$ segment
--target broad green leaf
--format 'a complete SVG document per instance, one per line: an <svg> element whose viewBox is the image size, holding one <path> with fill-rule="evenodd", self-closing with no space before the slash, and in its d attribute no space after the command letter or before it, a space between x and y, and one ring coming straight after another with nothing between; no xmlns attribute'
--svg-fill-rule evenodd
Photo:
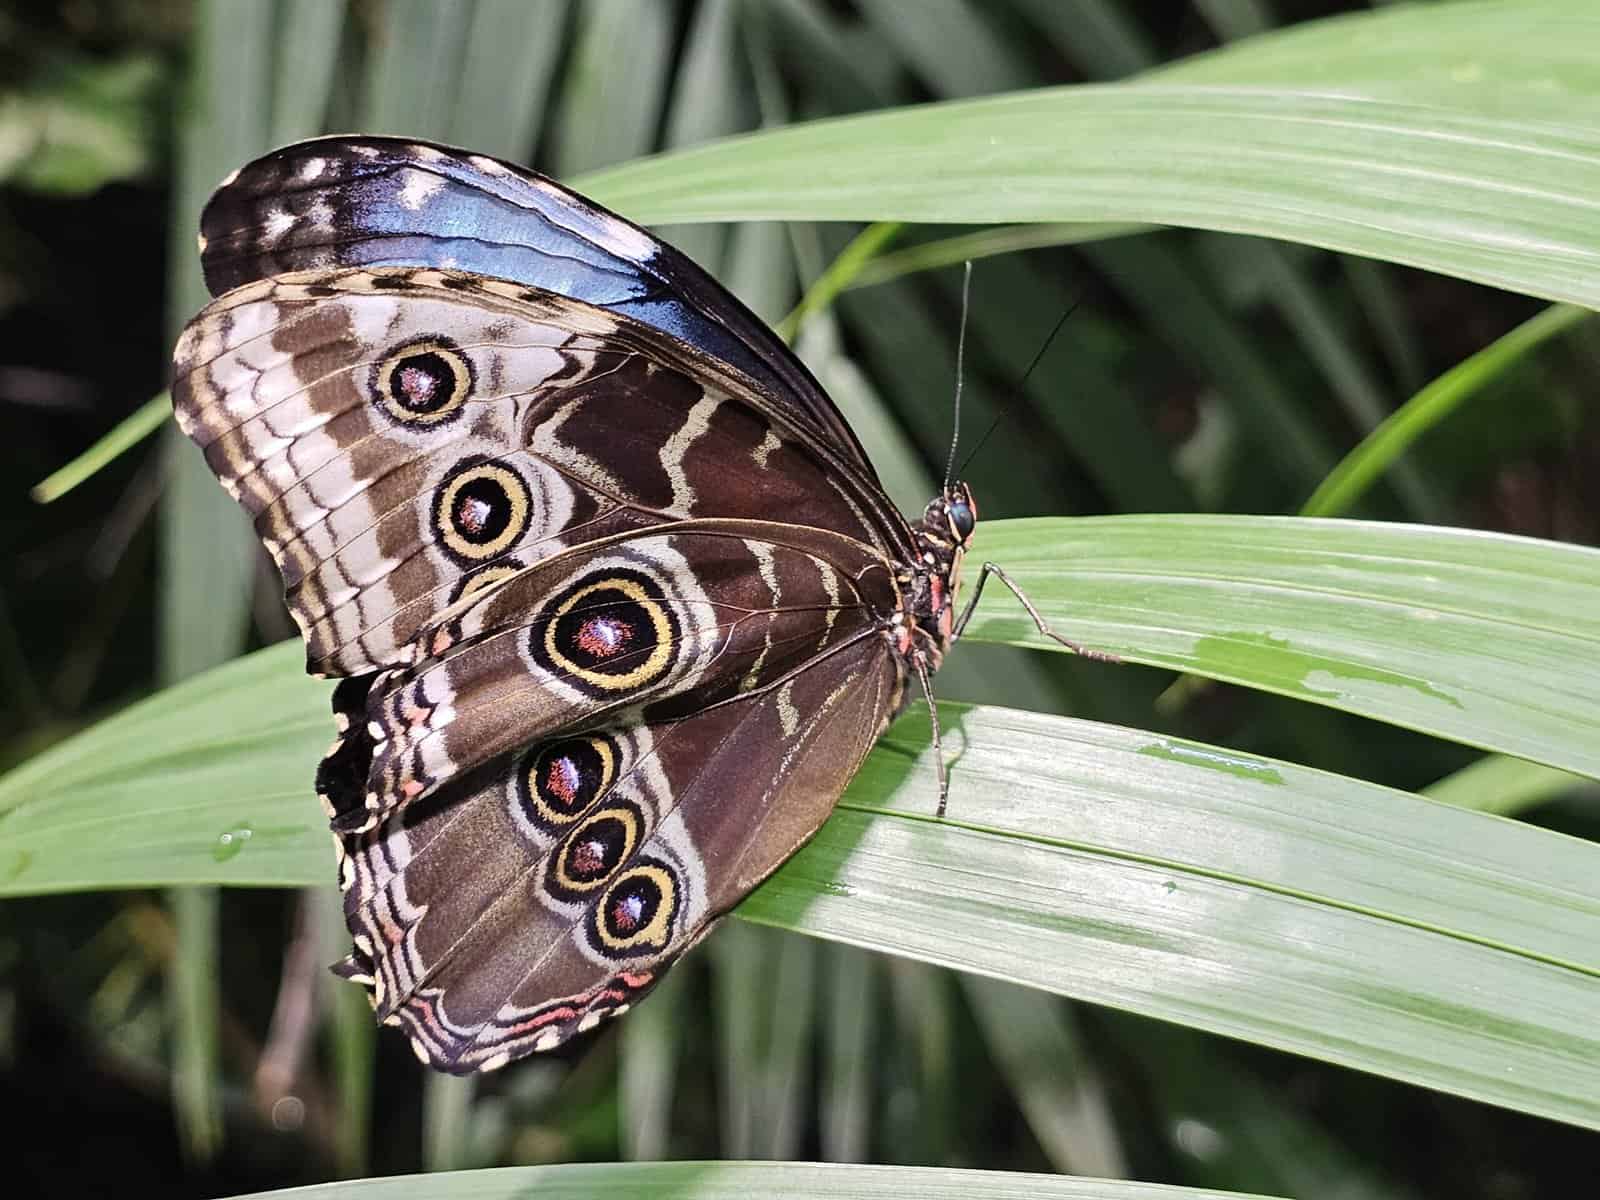
<svg viewBox="0 0 1600 1200"><path fill-rule="evenodd" d="M1130 730L1004 710L946 708L946 744L953 755L951 821L935 822L925 726L913 713L871 757L823 833L740 909L754 919L1198 1026L1577 1123L1600 1125L1600 1045L1589 1017L1600 990L1600 847L1306 768ZM159 882L306 883L331 871L323 820L305 782L328 737L324 685L299 678L297 645L263 652L156 698L36 759L0 784L0 889L15 893ZM1230 613L1259 591L1327 603L1333 564L1354 597L1371 604L1382 575L1427 544L1434 602L1452 581L1506 587L1495 554L1529 554L1504 630L1467 639L1472 653L1528 634L1526 605L1582 585L1564 547L1440 531L1289 520L1133 519L993 524L988 533L1008 547L1048 612L1063 605L1054 575L1028 569L1028 556L1121 568L1110 585L1141 578L1144 594L1106 598L1106 607L1156 628L1180 629L1195 596L1153 586L1189 544L1231 572L1202 572L1191 580L1203 613L1217 590L1237 589ZM1234 638L1204 660L1221 675L1272 681L1277 656ZM1249 579L1222 533L1256 542L1258 574L1276 565L1324 581L1323 591ZM1413 689L1384 686L1357 693L1358 706L1381 714ZM1068 586L1075 612L1109 584L1089 573ZM1478 571L1468 572L1447 553L1457 541L1476 542ZM986 636L1012 636L1010 615L981 618ZM1419 635L1386 620L1395 656ZM1511 673L1485 670L1485 686L1511 685ZM1356 535L1368 554L1345 548Z"/></svg>
<svg viewBox="0 0 1600 1200"><path fill-rule="evenodd" d="M746 1200L751 1196L781 1196L795 1200L839 1200L1046 1200L1251 1200L1244 1194L1150 1184L1065 1177L1022 1172L808 1163L677 1162L669 1163L585 1164L509 1168L334 1183L236 1198L240 1200L266 1200L271 1197L299 1200L404 1200L415 1197L443 1200L628 1200Z"/></svg>
<svg viewBox="0 0 1600 1200"><path fill-rule="evenodd" d="M323 131L333 84L338 72L341 35L347 13L346 0L285 0L280 9L279 51L274 64L275 85L268 140L276 146Z"/></svg>
<svg viewBox="0 0 1600 1200"><path fill-rule="evenodd" d="M1591 200L1600 188L1600 80L1580 48L1600 43L1600 9L1542 0L1515 1L1380 12L1296 29L1296 65L1315 60L1314 83L1276 66L1252 66L1256 38L1146 82L1042 89L823 121L733 139L588 175L576 182L586 193L642 222L779 219L1006 223L1028 221L1146 222L1263 235L1357 253L1590 307L1600 302L1600 217ZM1378 43L1393 73L1378 76L1361 54Z"/></svg>
<svg viewBox="0 0 1600 1200"><path fill-rule="evenodd" d="M576 7L576 26L561 85L555 156L557 171L563 175L641 155L652 148L664 103L676 6L665 2L638 6L630 0L592 0Z"/></svg>
<svg viewBox="0 0 1600 1200"><path fill-rule="evenodd" d="M472 11L463 60L463 71L456 91L449 135L451 142L513 161L527 161L536 137L563 42L562 31L567 18L568 0L478 0Z"/></svg>
<svg viewBox="0 0 1600 1200"><path fill-rule="evenodd" d="M979 525L975 553L1003 565L1057 629L1075 641L1135 660L1281 693L1600 778L1600 550L1478 531L1370 522L1186 514L1016 521ZM1032 622L1002 586L990 582L969 635L1026 645L1040 641Z"/></svg>
<svg viewBox="0 0 1600 1200"><path fill-rule="evenodd" d="M464 70L463 53L469 34L469 22L462 20L462 5L438 4L430 0L390 0L383 6L373 41L373 55L366 71L363 124L369 132L438 139L446 137L451 127L453 105Z"/></svg>

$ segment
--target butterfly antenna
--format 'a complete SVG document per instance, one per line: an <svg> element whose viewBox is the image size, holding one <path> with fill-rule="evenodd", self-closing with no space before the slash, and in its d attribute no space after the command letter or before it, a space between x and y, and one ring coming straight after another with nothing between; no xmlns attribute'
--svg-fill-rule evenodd
<svg viewBox="0 0 1600 1200"><path fill-rule="evenodd" d="M1034 356L1018 381L1017 390L1021 389L1045 355L1068 319L1082 303L1082 295L1067 307ZM964 471L997 427L1005 415L1003 410L995 416L982 436L962 462L960 472Z"/></svg>
<svg viewBox="0 0 1600 1200"><path fill-rule="evenodd" d="M960 322L958 336L953 426L952 437L944 480L943 490L948 491L954 469L960 429L960 407L964 378L964 348L968 317L970 286L972 267L972 260L967 260L964 265Z"/></svg>

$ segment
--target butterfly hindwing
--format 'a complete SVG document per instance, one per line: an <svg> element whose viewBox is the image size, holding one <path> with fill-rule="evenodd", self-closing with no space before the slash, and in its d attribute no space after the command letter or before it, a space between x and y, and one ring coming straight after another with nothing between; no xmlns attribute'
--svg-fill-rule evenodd
<svg viewBox="0 0 1600 1200"><path fill-rule="evenodd" d="M684 717L605 726L536 744L520 755L462 778L368 832L345 837L341 881L357 950L345 972L367 984L380 1017L403 1025L420 1057L439 1068L459 1072L491 1067L530 1051L550 1049L635 1002L681 954L815 831L894 709L899 678L881 639L859 641L784 683Z"/></svg>
<svg viewBox="0 0 1600 1200"><path fill-rule="evenodd" d="M350 732L324 764L323 796L343 829L366 827L394 808L420 800L459 775L532 742L646 706L654 713L693 711L766 686L865 638L883 644L877 621L896 604L896 584L879 555L857 542L825 531L764 522L688 521L606 539L549 558L450 608L416 636L411 665L377 675L349 716Z"/></svg>

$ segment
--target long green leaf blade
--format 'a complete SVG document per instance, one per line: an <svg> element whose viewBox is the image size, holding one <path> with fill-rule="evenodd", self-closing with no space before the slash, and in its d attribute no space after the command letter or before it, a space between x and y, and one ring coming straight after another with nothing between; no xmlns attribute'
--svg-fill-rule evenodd
<svg viewBox="0 0 1600 1200"><path fill-rule="evenodd" d="M1261 688L1600 778L1600 550L1478 531L1369 522L1205 515L1010 521L979 528L977 551L1007 569L1053 626L1075 641L1140 661ZM1002 587L990 585L968 635L1018 644L1040 644L1033 623Z"/></svg>
<svg viewBox="0 0 1600 1200"><path fill-rule="evenodd" d="M725 141L587 175L577 185L598 199L644 222L771 219L1004 223L1027 221L1147 222L1271 236L1379 258L1590 307L1600 304L1600 133L1596 133L1597 76L1575 64L1572 47L1600 42L1600 11L1557 3L1491 3L1429 7L1426 22L1405 11L1376 13L1296 30L1301 58L1318 57L1317 83L1256 81L1247 41L1191 68L1187 77L1169 73L1146 82L1044 89L817 122ZM1436 70L1439 40L1484 49L1497 37L1518 50L1493 66L1495 86ZM1351 46L1385 42L1389 62L1411 64L1420 78L1374 78Z"/></svg>
<svg viewBox="0 0 1600 1200"><path fill-rule="evenodd" d="M1600 993L1600 849L1574 839L1296 766L1128 730L1003 709L945 709L946 744L954 751L951 822L932 821L934 774L923 723L914 713L875 751L822 834L740 909L749 918L1154 1015L1577 1123L1600 1124L1600 1044L1589 1016ZM323 820L304 780L328 733L318 714L325 688L294 677L296 646L256 655L158 698L38 759L0 785L0 888L13 893L154 882L307 883L331 871Z"/></svg>
<svg viewBox="0 0 1600 1200"><path fill-rule="evenodd" d="M1120 1181L1073 1178L1020 1172L806 1163L677 1162L671 1163L586 1164L509 1168L318 1185L293 1190L296 1200L401 1200L423 1196L440 1200L520 1200L537 1195L538 1200L655 1200L666 1195L678 1200L744 1200L751 1196L782 1196L796 1200L834 1200L846 1196L864 1200L1210 1200L1251 1200L1245 1194ZM257 1193L255 1200L292 1193Z"/></svg>

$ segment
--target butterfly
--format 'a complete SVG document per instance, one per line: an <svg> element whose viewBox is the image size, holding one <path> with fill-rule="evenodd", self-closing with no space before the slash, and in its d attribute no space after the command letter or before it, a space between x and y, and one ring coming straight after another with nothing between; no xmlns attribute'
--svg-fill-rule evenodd
<svg viewBox="0 0 1600 1200"><path fill-rule="evenodd" d="M549 179L493 158L423 142L337 136L294 144L249 163L224 181L204 209L198 246L212 301L185 328L173 352L175 416L276 562L312 675L332 677L336 739L315 774L334 837L352 952L334 971L365 986L379 1020L403 1028L420 1060L446 1072L470 1073L555 1047L637 1003L685 951L816 832L880 733L937 669L992 574L1028 602L999 568L987 563L961 615L954 598L978 513L968 486L948 482L913 524L893 507L855 435L813 377L768 328L682 253Z"/></svg>

